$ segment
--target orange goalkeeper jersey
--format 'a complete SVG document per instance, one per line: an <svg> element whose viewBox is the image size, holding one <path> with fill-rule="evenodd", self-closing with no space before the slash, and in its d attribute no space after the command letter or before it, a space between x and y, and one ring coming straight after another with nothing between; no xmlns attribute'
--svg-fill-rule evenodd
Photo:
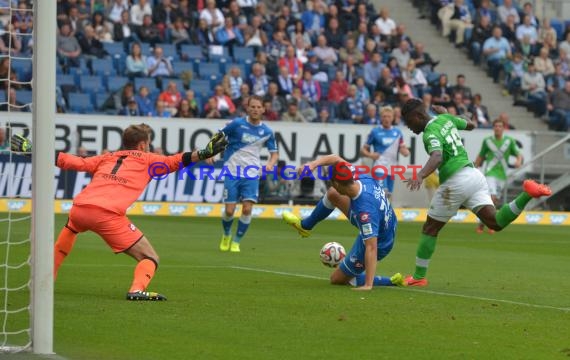
<svg viewBox="0 0 570 360"><path fill-rule="evenodd" d="M159 155L135 150L124 150L98 156L83 158L65 153L59 153L57 160L57 166L65 170L71 170L87 172L92 174L92 181L74 199L73 203L77 205L89 205L103 208L121 215L125 214L128 207L132 205L139 197L153 176L159 177L163 174L177 171L182 164L182 153L170 156Z"/></svg>

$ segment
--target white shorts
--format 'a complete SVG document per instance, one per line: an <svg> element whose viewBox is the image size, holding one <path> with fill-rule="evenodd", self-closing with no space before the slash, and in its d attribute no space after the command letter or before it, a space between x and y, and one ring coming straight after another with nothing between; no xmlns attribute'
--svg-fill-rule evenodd
<svg viewBox="0 0 570 360"><path fill-rule="evenodd" d="M458 209L462 205L474 212L478 211L481 206L488 205L493 205L486 179L480 171L471 167L465 167L453 175L438 188L431 202L427 215L434 219L442 222L446 222L456 215Z"/></svg>
<svg viewBox="0 0 570 360"><path fill-rule="evenodd" d="M486 179L489 188L489 192L491 196L495 196L499 199L502 197L503 189L504 191L505 181L501 180L495 177L487 176Z"/></svg>

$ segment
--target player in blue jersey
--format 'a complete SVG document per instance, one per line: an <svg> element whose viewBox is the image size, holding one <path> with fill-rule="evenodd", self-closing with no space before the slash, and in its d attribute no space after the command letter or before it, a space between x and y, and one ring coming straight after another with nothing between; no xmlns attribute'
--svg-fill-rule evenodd
<svg viewBox="0 0 570 360"><path fill-rule="evenodd" d="M387 196L390 198L393 192L394 186L394 179L391 170L393 166L398 164L398 153L407 157L410 153L403 140L402 132L397 128L392 126L394 118L394 109L390 106L381 107L381 126L372 129L368 137L366 144L362 146L361 153L364 156L374 160L374 166L383 166L388 172L381 171L376 171L375 176L379 178L378 183L387 192Z"/></svg>
<svg viewBox="0 0 570 360"><path fill-rule="evenodd" d="M350 251L330 277L331 284L344 285L349 284L356 285L358 290L370 290L374 286L384 286L405 285L402 275L398 273L391 277L375 276L378 261L388 255L394 244L397 222L396 216L381 186L371 177L367 175L354 176L352 165L337 155L328 155L306 164L311 171L322 166L332 166L331 183L332 187L324 198L329 202L333 199L334 203L332 210L336 206L344 213L353 225L360 230ZM294 214L288 213L284 217L285 221L292 225L291 219L299 220Z"/></svg>
<svg viewBox="0 0 570 360"><path fill-rule="evenodd" d="M225 210L222 216L223 234L219 249L223 251L240 252L240 242L249 227L253 205L258 200L259 184L259 178L263 175L262 171L254 171L261 168L260 153L262 148L266 147L270 153L270 157L265 166L265 173L271 173L275 168L278 158L278 151L273 131L261 121L264 112L263 99L258 96L251 96L248 101L246 117L234 119L221 130L227 138L228 144L223 156L225 171L232 174L224 177L224 196ZM235 236L232 241L231 232L236 206L238 201L242 201L242 209ZM251 170L246 171L249 165Z"/></svg>

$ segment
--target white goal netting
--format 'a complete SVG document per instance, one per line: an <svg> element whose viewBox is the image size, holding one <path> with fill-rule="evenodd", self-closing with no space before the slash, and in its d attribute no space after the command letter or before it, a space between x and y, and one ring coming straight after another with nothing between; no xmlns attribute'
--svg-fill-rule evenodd
<svg viewBox="0 0 570 360"><path fill-rule="evenodd" d="M0 352L15 352L29 349L31 345L31 302L30 297L31 287L31 249L30 240L31 218L31 175L32 165L29 157L10 152L9 140L12 133L28 134L29 129L13 123L13 114L19 112L30 112L32 108L32 51L33 1L24 1L2 0L0 4Z"/></svg>

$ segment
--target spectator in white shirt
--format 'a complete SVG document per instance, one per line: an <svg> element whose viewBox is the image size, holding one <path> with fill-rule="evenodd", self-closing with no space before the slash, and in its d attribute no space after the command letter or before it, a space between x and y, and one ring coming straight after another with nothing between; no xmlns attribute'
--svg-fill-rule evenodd
<svg viewBox="0 0 570 360"><path fill-rule="evenodd" d="M139 0L138 3L132 6L130 11L131 23L140 26L143 24L144 15L148 15L152 16L152 8L148 1L149 0Z"/></svg>
<svg viewBox="0 0 570 360"><path fill-rule="evenodd" d="M396 23L393 19L389 18L389 10L384 7L380 9L378 20L377 18L375 22L376 26L380 29L380 34L387 36L391 36L395 34L396 27Z"/></svg>
<svg viewBox="0 0 570 360"><path fill-rule="evenodd" d="M115 0L110 6L109 4L107 15L108 19L115 23L119 22L121 19L121 15L124 10L129 11L129 5L127 0Z"/></svg>
<svg viewBox="0 0 570 360"><path fill-rule="evenodd" d="M498 12L499 18L501 23L506 23L507 18L509 15L513 15L515 19L516 24L520 23L520 18L517 10L512 4L512 0L504 0L504 1L503 5L499 6L497 10Z"/></svg>
<svg viewBox="0 0 570 360"><path fill-rule="evenodd" d="M216 7L216 0L206 0L206 7L200 13L200 19L204 19L207 23L210 28L215 32L219 29L223 28L225 21L223 13Z"/></svg>
<svg viewBox="0 0 570 360"><path fill-rule="evenodd" d="M529 15L525 15L523 19L523 23L518 26L516 32L516 36L518 41L522 41L525 36L528 36L532 45L536 44L538 37L537 28L531 25L531 19Z"/></svg>

